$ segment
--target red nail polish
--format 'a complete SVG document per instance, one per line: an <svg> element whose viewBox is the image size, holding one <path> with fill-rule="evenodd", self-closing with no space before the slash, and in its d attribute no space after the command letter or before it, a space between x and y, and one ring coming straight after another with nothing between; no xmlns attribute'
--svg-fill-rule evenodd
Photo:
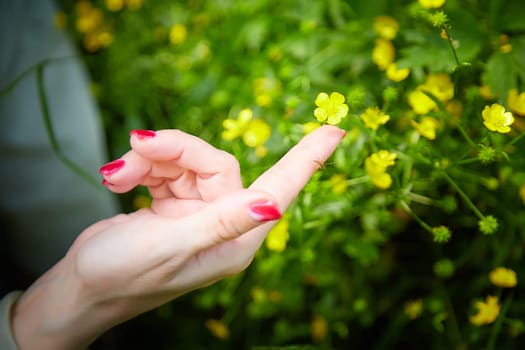
<svg viewBox="0 0 525 350"><path fill-rule="evenodd" d="M102 185L105 186L113 185L113 184L109 182L105 179L102 180Z"/></svg>
<svg viewBox="0 0 525 350"><path fill-rule="evenodd" d="M156 132L151 130L144 130L136 129L138 130L134 130L130 131L130 136L136 136L138 139L143 140L141 139L151 138L155 136L156 136Z"/></svg>
<svg viewBox="0 0 525 350"><path fill-rule="evenodd" d="M252 203L249 208L249 212L251 217L255 220L261 222L276 220L282 217L281 213L277 207L276 203L272 201L266 200L268 201L260 201Z"/></svg>
<svg viewBox="0 0 525 350"><path fill-rule="evenodd" d="M125 161L122 159L118 159L104 165L99 169L99 173L105 176L111 175L119 170L125 165Z"/></svg>

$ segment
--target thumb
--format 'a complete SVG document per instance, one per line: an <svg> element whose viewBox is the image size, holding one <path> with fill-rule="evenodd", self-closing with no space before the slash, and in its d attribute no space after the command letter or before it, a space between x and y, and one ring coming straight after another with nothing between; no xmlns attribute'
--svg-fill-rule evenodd
<svg viewBox="0 0 525 350"><path fill-rule="evenodd" d="M199 251L206 249L224 242L232 240L257 227L267 222L274 221L280 219L282 215L276 200L269 194L264 192L253 190L243 189L222 197L211 203L195 214L183 218L179 220L180 227L183 227L190 244L190 248Z"/></svg>

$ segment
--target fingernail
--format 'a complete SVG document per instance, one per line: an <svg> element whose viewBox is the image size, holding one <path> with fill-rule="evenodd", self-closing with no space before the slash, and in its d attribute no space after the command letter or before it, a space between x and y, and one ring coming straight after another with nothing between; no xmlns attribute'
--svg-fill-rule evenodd
<svg viewBox="0 0 525 350"><path fill-rule="evenodd" d="M144 130L136 129L138 130L134 130L130 131L130 136L136 136L138 139L143 140L141 139L151 138L155 136L156 136L156 132L151 130Z"/></svg>
<svg viewBox="0 0 525 350"><path fill-rule="evenodd" d="M277 206L275 202L267 200L263 201L258 201L253 203L249 206L249 210L250 216L256 221L263 222L280 219L282 215Z"/></svg>
<svg viewBox="0 0 525 350"><path fill-rule="evenodd" d="M99 169L99 173L105 176L107 176L113 174L119 170L125 165L125 161L122 159L119 159L112 161L104 165Z"/></svg>

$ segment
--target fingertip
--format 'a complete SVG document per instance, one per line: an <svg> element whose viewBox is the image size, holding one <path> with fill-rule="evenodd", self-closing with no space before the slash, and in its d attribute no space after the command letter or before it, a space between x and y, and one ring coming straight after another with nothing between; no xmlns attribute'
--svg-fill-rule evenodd
<svg viewBox="0 0 525 350"><path fill-rule="evenodd" d="M145 140L150 139L156 136L156 132L152 130L135 129L130 131L130 137L132 138L134 137L138 139L139 140Z"/></svg>

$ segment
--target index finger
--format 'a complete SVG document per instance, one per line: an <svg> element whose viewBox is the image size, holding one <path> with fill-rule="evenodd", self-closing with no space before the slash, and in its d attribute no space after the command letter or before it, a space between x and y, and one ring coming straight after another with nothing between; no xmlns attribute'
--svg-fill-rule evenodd
<svg viewBox="0 0 525 350"><path fill-rule="evenodd" d="M347 132L337 127L327 125L319 128L307 135L272 167L256 179L249 188L266 192L272 194L277 201L282 211L286 209L306 184L317 169L328 159Z"/></svg>

